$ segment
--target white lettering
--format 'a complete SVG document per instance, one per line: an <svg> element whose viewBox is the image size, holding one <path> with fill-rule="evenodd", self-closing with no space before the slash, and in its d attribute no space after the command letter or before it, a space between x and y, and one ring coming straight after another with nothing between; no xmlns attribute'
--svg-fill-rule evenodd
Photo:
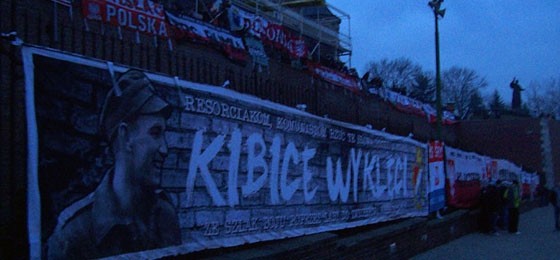
<svg viewBox="0 0 560 260"><path fill-rule="evenodd" d="M247 166L248 170L247 175L247 180L246 184L242 188L242 193L245 197L250 195L256 192L261 189L264 185L268 174L268 168L266 162L264 158L266 147L263 139L261 135L257 133L253 133L247 140L248 152L248 159ZM255 168L262 168L263 172L261 176L254 180L254 172ZM255 152L258 150L258 153Z"/></svg>
<svg viewBox="0 0 560 260"><path fill-rule="evenodd" d="M284 160L282 164L280 179L280 187L281 195L284 200L289 201L295 192L298 188L301 182L301 178L296 178L291 184L287 185L287 179L290 159L292 159L294 164L298 165L299 161L299 155L297 150L294 144L290 142L287 147L284 154Z"/></svg>
<svg viewBox="0 0 560 260"><path fill-rule="evenodd" d="M347 202L350 186L350 169L348 168L346 176L346 184L344 181L342 175L342 168L340 159L337 160L336 167L336 176L333 176L332 159L329 155L327 158L327 167L326 171L327 175L327 185L330 199L333 203L338 199L339 195L342 202Z"/></svg>
<svg viewBox="0 0 560 260"><path fill-rule="evenodd" d="M265 185L269 185L270 201L271 205L277 205L282 202L291 200L296 192L301 189L305 204L312 201L317 192L320 185L313 181L314 173L310 163L317 153L317 149L305 147L302 151L298 151L295 143L288 142L284 151L282 145L282 136L278 134L274 136L269 148L260 132L250 134L245 142L246 148L246 159L242 159L243 147L243 140L241 130L234 128L227 144L228 157L223 159L227 161L227 183L218 182L217 174L223 174L219 171L212 174L211 170L212 162L218 155L223 156L226 135L219 135L213 138L207 146L203 147L205 130L198 130L194 136L186 183L186 203L187 207L193 206L194 195L196 191L197 178L200 176L206 191L215 206L226 206L234 207L240 204L239 192L245 198L263 190ZM392 200L396 198L407 197L409 192L407 188L408 164L407 155L395 155L385 158L371 152L365 152L360 149L350 148L347 158L336 158L336 165L330 156L326 156L326 185L329 197L332 202L339 201L347 204L351 189L353 202L364 202L382 198ZM224 108L213 103L208 103L198 100L187 98L187 109L219 109ZM242 163L247 168L245 184L239 185L239 173ZM346 168L343 170L343 159ZM315 180L324 180L322 177ZM301 176L297 177L299 172Z"/></svg>
<svg viewBox="0 0 560 260"><path fill-rule="evenodd" d="M107 7L107 11L106 22L110 22L112 18L112 17L116 15L116 8L114 6L108 5Z"/></svg>
<svg viewBox="0 0 560 260"><path fill-rule="evenodd" d="M187 198L187 207L192 206L194 199L194 185L199 168L208 192L212 199L214 204L218 206L223 206L226 204L219 191L208 169L208 165L216 155L218 153L224 142L224 136L220 135L216 137L204 152L202 152L202 148L203 130L198 130L195 135L189 166L189 170L187 178L186 188Z"/></svg>
<svg viewBox="0 0 560 260"><path fill-rule="evenodd" d="M308 149L306 148L302 153L301 155L303 163L303 186L304 198L305 202L308 202L312 200L318 188L319 187L316 187L312 190L310 192L309 188L309 184L312 179L312 173L309 168L308 165L309 160L313 158L314 157L316 153L316 149Z"/></svg>
<svg viewBox="0 0 560 260"><path fill-rule="evenodd" d="M117 12L117 21L120 26L126 26L127 22L127 15L126 11L122 9L118 9Z"/></svg>
<svg viewBox="0 0 560 260"><path fill-rule="evenodd" d="M358 153L356 157L355 148L352 148L350 152L349 164L348 168L350 169L351 167L353 174L353 194L354 202L358 202L358 181L359 167L362 155L362 151L358 149Z"/></svg>
<svg viewBox="0 0 560 260"><path fill-rule="evenodd" d="M371 156L371 160L369 160L369 153L366 153L364 160L365 165L363 171L363 189L366 194L369 189L373 198L379 198L383 191L379 186L380 170L379 157L374 155ZM373 183L372 172L374 169L376 172L376 177L377 185Z"/></svg>
<svg viewBox="0 0 560 260"><path fill-rule="evenodd" d="M278 178L280 159L280 155L281 139L279 135L276 135L273 139L272 145L270 149L270 153L272 154L272 157L270 173L270 189L271 203L275 205L279 204L280 200L279 201L278 184Z"/></svg>
<svg viewBox="0 0 560 260"><path fill-rule="evenodd" d="M235 129L232 134L232 136L230 141L228 147L231 153L229 164L228 179L228 200L230 207L234 207L234 206L239 204L238 192L237 191L238 181L237 183L238 177L238 171L240 158L241 148L241 141L242 137L239 129Z"/></svg>
<svg viewBox="0 0 560 260"><path fill-rule="evenodd" d="M147 26L146 25L146 17L142 15L139 15L138 18L138 30L143 32L146 31Z"/></svg>

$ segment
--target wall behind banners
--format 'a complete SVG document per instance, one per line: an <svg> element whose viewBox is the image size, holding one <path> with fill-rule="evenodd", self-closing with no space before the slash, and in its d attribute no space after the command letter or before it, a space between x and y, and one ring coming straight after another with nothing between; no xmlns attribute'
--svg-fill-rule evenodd
<svg viewBox="0 0 560 260"><path fill-rule="evenodd" d="M542 142L541 138L542 132L541 119L534 119L527 118L523 119L486 120L468 121L461 122L458 134L462 137L459 141L459 147L464 150L474 152L495 158L503 158L522 166L527 172L544 172ZM560 153L552 153L554 156L553 160L556 164L560 163ZM557 132L550 132L550 137L558 136Z"/></svg>
<svg viewBox="0 0 560 260"><path fill-rule="evenodd" d="M163 167L160 186L170 195L179 217L183 246L165 251L172 254L315 233L428 214L427 191L427 175L413 176L413 168L420 168L421 173L427 170L426 145L409 139L343 124L321 118L305 116L297 110L262 101L250 102L230 91L213 93L185 88L183 97L186 105L182 111L177 108L168 122L167 140L170 152ZM37 56L34 60L35 99L39 144L38 171L42 210L42 238L46 239L52 231L58 214L61 210L93 190L110 164L105 164L102 155L105 150L98 140L96 126L101 101L109 88L111 80L107 69L93 68L75 63ZM178 104L177 89L173 86L158 86L170 102ZM61 59L71 59L63 54ZM173 80L167 77L168 84Z"/></svg>

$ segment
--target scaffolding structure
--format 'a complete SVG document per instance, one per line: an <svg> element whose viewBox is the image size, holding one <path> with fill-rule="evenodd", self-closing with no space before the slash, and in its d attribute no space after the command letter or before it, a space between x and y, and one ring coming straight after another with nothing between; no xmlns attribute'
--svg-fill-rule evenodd
<svg viewBox="0 0 560 260"><path fill-rule="evenodd" d="M318 8L315 19L309 18L289 7L299 6L298 4L304 5L311 1L276 1L280 3L273 2L269 0L231 0L232 4L263 17L271 21L279 24L299 33L299 35L308 37L316 41L315 45L310 47L310 54L316 53L321 57L321 45L332 47L328 49L334 50L333 56L340 57L345 55L348 59L349 66L351 66L351 62L352 46L350 32L350 16L337 8L321 1L320 6L328 8L332 15L324 17L320 14ZM345 19L347 26L347 33L342 33L338 25ZM329 24L337 24L336 28L329 28Z"/></svg>

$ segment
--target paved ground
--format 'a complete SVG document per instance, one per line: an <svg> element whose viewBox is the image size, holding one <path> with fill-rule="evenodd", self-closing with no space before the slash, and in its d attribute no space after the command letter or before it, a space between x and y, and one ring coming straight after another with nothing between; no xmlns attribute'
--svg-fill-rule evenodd
<svg viewBox="0 0 560 260"><path fill-rule="evenodd" d="M424 259L432 260L435 259L451 259L455 260L464 259L528 259L532 260L537 259L560 259L560 232L554 231L553 208L549 206L534 209L521 215L520 220L519 230L522 234L516 235L501 231L498 237L480 233L475 233L464 236L456 240L411 258L419 260Z"/></svg>

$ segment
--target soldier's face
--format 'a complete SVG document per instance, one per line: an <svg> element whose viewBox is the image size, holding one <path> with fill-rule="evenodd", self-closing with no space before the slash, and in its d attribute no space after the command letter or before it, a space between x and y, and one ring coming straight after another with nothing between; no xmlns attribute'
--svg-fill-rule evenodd
<svg viewBox="0 0 560 260"><path fill-rule="evenodd" d="M132 169L132 176L130 176L135 184L145 186L154 186L159 184L160 176L160 171L163 165L164 160L167 154L167 144L164 133L166 128L166 121L164 117L159 115L141 115L134 121L129 124L129 150L130 158L129 165Z"/></svg>

